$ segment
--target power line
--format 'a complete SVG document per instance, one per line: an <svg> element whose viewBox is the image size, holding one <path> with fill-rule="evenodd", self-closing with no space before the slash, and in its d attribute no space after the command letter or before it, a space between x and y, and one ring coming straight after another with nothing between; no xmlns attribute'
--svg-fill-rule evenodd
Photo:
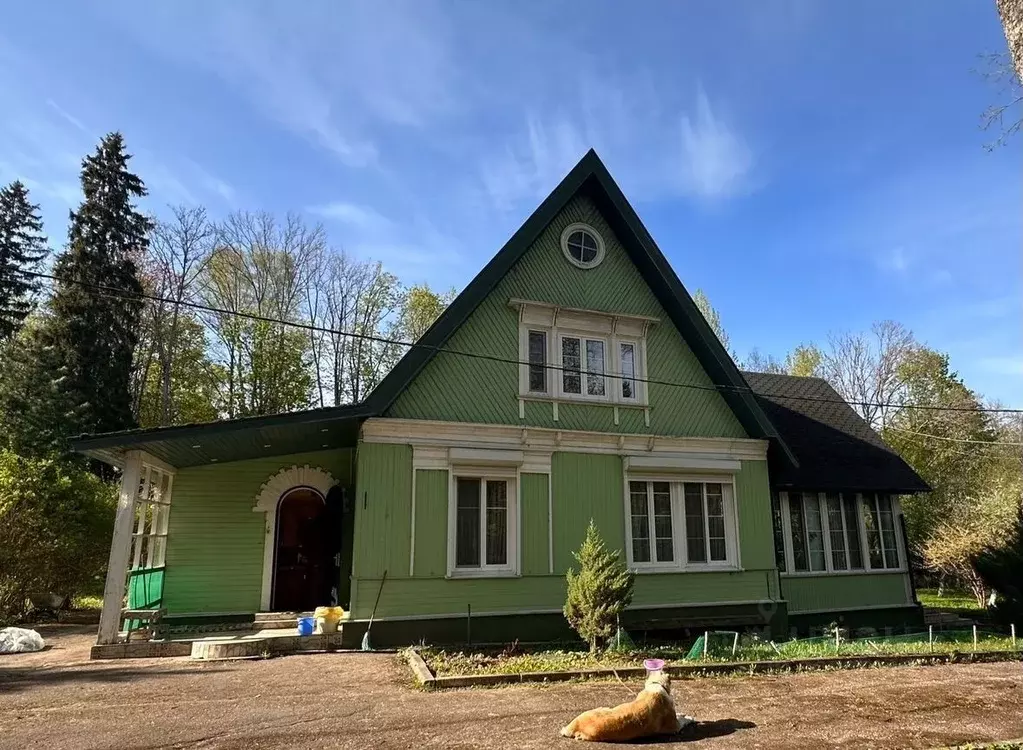
<svg viewBox="0 0 1023 750"><path fill-rule="evenodd" d="M950 437L937 435L909 430L890 426L886 426L887 429L902 433L928 438L956 443L969 444L975 444L985 446L1000 446L1023 447L1023 442L1014 442L990 441Z"/></svg>
<svg viewBox="0 0 1023 750"><path fill-rule="evenodd" d="M417 342L411 342L370 334L339 330L245 312L225 309L182 300L176 300L146 293L133 293L105 285L64 278L39 272L22 271L25 275L66 283L72 283L89 290L98 296L119 299L137 300L141 299L180 306L208 313L233 316L255 321L383 344L423 349L481 360L521 366L536 366L528 361L454 349ZM880 408L900 408L946 412L957 412L1023 414L1023 409L1008 409L984 407L954 407L903 403L858 401L821 397L757 392L748 387L717 384L684 383L602 372L602 376L614 380L627 380L632 382L706 391L740 393L785 400ZM544 370L581 374L580 370L544 362Z"/></svg>

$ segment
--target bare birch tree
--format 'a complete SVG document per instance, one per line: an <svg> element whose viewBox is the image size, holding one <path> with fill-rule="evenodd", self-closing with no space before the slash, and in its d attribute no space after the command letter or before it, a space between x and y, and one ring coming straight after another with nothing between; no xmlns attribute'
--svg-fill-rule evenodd
<svg viewBox="0 0 1023 750"><path fill-rule="evenodd" d="M899 373L900 366L916 344L911 332L899 323L888 320L873 324L869 333L842 333L829 335L829 349L823 353L821 368L823 375L874 429L882 429L905 394L905 385ZM885 406L881 404L895 404L896 406Z"/></svg>

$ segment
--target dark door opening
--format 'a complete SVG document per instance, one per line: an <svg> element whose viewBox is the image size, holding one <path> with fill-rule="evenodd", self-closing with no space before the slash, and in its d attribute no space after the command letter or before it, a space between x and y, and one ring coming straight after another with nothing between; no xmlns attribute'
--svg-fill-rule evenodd
<svg viewBox="0 0 1023 750"><path fill-rule="evenodd" d="M330 603L333 566L332 555L327 538L327 507L324 499L317 491L307 488L297 488L286 493L278 503L276 524L275 561L271 608L275 611L307 611Z"/></svg>

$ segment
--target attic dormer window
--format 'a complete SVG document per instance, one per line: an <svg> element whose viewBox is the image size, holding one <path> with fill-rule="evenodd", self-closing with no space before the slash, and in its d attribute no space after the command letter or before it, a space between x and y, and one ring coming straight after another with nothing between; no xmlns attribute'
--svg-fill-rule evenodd
<svg viewBox="0 0 1023 750"><path fill-rule="evenodd" d="M568 226L563 232L561 238L562 250L569 262L581 269L588 269L596 267L604 259L604 244L602 238L593 228L586 224L576 223Z"/></svg>

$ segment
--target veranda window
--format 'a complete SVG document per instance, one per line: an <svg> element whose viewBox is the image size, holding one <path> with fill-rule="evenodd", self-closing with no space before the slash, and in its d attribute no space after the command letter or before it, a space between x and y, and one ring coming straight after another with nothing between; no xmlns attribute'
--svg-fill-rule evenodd
<svg viewBox="0 0 1023 750"><path fill-rule="evenodd" d="M887 495L840 493L782 492L776 501L774 530L776 554L780 570L798 573L820 573L888 569L899 569L901 565L895 502Z"/></svg>

